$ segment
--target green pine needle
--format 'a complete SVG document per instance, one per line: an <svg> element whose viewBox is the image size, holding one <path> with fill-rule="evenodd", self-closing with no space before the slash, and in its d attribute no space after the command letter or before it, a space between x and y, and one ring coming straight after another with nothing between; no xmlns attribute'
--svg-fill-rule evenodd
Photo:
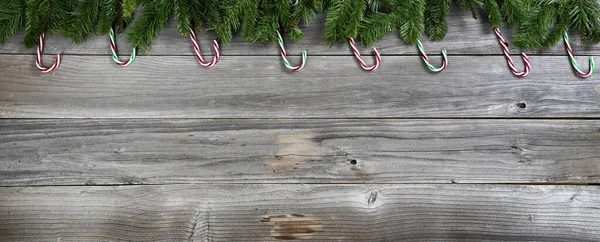
<svg viewBox="0 0 600 242"><path fill-rule="evenodd" d="M134 47L139 49L140 53L144 53L148 51L153 39L163 27L167 25L169 17L174 7L173 0L152 0L142 6L142 10L138 17L128 29L127 34L127 38L129 42L133 43Z"/></svg>
<svg viewBox="0 0 600 242"><path fill-rule="evenodd" d="M0 44L4 43L4 42L18 31L21 30L24 25L25 13L25 6L21 0L6 0L0 3Z"/></svg>
<svg viewBox="0 0 600 242"><path fill-rule="evenodd" d="M400 20L399 25L399 29L400 35L406 43L411 44L416 44L419 39L423 33L425 28L424 12L425 10L425 0L414 0L408 1L400 0L396 0L396 8L400 10L401 15L399 17Z"/></svg>
<svg viewBox="0 0 600 242"><path fill-rule="evenodd" d="M191 30L198 31L202 28L215 32L222 44L230 42L237 33L245 40L263 43L277 41L276 31L286 34L294 41L303 38L301 23L314 20L318 12L327 12L323 35L329 44L340 42L346 43L348 38L359 38L363 44L370 45L392 32L397 31L404 42L415 45L425 32L434 41L444 40L448 32L448 16L452 4L456 3L477 18L479 12L484 11L492 28L502 27L504 22L518 30L512 40L517 47L546 49L557 44L565 31L577 31L585 43L600 43L600 3L596 0L548 0L544 1L524 0L296 0L2 0L0 4L0 44L21 29L25 29L24 44L28 47L35 47L41 33L59 33L80 43L95 32L105 35L113 28L120 33L127 27L127 39L142 53L148 50L154 38L167 23L172 14L176 17L178 31L185 35Z"/></svg>
<svg viewBox="0 0 600 242"><path fill-rule="evenodd" d="M329 44L333 44L337 42L344 42L349 38L353 38L357 37L360 23L363 19L364 14L367 8L367 2L363 0L333 0L327 12L327 17L325 25L324 36L328 41Z"/></svg>
<svg viewBox="0 0 600 242"><path fill-rule="evenodd" d="M64 22L58 27L60 34L71 39L76 43L82 43L86 37L95 32L95 24L97 23L100 3L100 0L73 0L71 7L72 10L68 12Z"/></svg>
<svg viewBox="0 0 600 242"><path fill-rule="evenodd" d="M442 40L446 36L448 29L447 21L451 0L427 0L427 3L425 15L425 28L428 35L432 40L437 41Z"/></svg>
<svg viewBox="0 0 600 242"><path fill-rule="evenodd" d="M175 16L175 17L177 21L177 28L180 33L184 35L185 35L190 31L191 23L191 14L192 0L174 0L175 4L174 8Z"/></svg>

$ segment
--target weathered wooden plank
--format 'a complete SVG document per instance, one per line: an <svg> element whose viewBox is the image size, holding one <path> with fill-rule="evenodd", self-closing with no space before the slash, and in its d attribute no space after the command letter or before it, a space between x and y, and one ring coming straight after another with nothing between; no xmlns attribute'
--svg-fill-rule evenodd
<svg viewBox="0 0 600 242"><path fill-rule="evenodd" d="M351 56L311 57L305 69L298 73L289 73L282 64L279 57L226 57L217 66L208 69L201 67L193 57L174 57L156 56L140 57L135 64L126 68L118 68L108 56L66 56L59 70L52 74L41 74L34 66L34 57L17 55L0 56L0 114L0 118L231 118L378 117L597 117L600 113L598 81L593 78L579 79L572 71L567 57L531 57L533 72L525 79L513 76L502 56L451 57L449 69L440 74L430 73L417 56L388 56L383 58L381 68L371 73L363 71Z"/></svg>
<svg viewBox="0 0 600 242"><path fill-rule="evenodd" d="M0 239L4 241L105 241L269 241L286 240L333 241L548 241L597 241L600 235L600 188L595 186L511 186L489 185L260 185L207 185L192 185L103 187L46 187L0 188Z"/></svg>
<svg viewBox="0 0 600 242"><path fill-rule="evenodd" d="M600 183L600 138L600 120L322 120L49 120L4 120L0 121L0 186L42 185L127 184L159 184L221 182L230 183L482 183Z"/></svg>
<svg viewBox="0 0 600 242"><path fill-rule="evenodd" d="M449 54L453 55L464 54L491 54L500 55L502 52L495 36L490 27L487 19L474 20L469 12L454 8L450 13L448 35L443 41L433 42L424 37L423 42L429 52L438 54L442 49L447 49ZM320 14L316 20L309 26L302 27L306 35L301 41L286 41L286 47L289 55L300 55L301 50L308 50L309 56L320 55L350 55L351 52L347 44L338 44L330 47L322 37L325 18L325 14ZM52 54L60 53L71 54L96 54L110 55L108 36L94 36L83 44L79 45L72 43L69 39L58 36L49 36L46 40L45 53ZM167 28L161 32L153 44L149 55L194 55L193 49L188 37L184 37L177 31L175 21L171 21ZM222 55L280 55L276 44L264 45L249 42L237 37L229 44L222 47ZM378 47L383 55L417 54L416 46L404 44L397 33L392 33L374 44L374 47ZM35 49L25 49L22 45L23 34L21 33L8 40L4 45L0 45L0 53L25 54L35 54ZM582 45L578 35L574 33L571 41L574 49L579 55L600 54L600 45ZM207 55L212 55L211 42L216 36L207 32L198 34L203 52ZM117 43L121 53L129 54L131 45L124 40L124 35L119 35ZM536 53L541 54L566 55L563 44L559 44L552 49ZM513 31L504 27L503 31L506 39L510 42ZM366 54L371 52L370 48L362 47L361 50ZM512 48L514 53L518 53L518 49Z"/></svg>

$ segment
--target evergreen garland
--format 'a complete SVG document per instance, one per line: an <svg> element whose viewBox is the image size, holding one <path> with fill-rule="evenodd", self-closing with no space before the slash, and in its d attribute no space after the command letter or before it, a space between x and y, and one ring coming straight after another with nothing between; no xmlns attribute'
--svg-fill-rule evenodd
<svg viewBox="0 0 600 242"><path fill-rule="evenodd" d="M64 22L59 27L59 33L71 39L76 43L82 43L86 37L95 32L95 25L97 22L100 0L78 0L76 1L72 1L69 7L70 11L67 12Z"/></svg>
<svg viewBox="0 0 600 242"><path fill-rule="evenodd" d="M427 0L425 12L426 19L425 20L425 29L427 33L431 40L436 41L440 41L446 36L448 28L447 25L447 20L449 11L451 4L451 0Z"/></svg>
<svg viewBox="0 0 600 242"><path fill-rule="evenodd" d="M96 28L98 33L102 35L108 35L111 28L114 28L117 33L123 32L132 19L134 11L136 10L137 4L136 0L100 0L98 15L97 19L98 19Z"/></svg>
<svg viewBox="0 0 600 242"><path fill-rule="evenodd" d="M536 48L544 49L549 48L559 42L565 31L573 30L578 31L583 42L592 43L597 44L600 40L600 6L596 0L552 0L533 3L528 4L529 15L518 30L514 40L519 47Z"/></svg>
<svg viewBox="0 0 600 242"><path fill-rule="evenodd" d="M10 36L14 35L17 31L21 30L24 25L25 7L22 0L5 0L0 3L0 44L7 40Z"/></svg>
<svg viewBox="0 0 600 242"><path fill-rule="evenodd" d="M141 0L141 11L138 18L134 22L128 29L127 36L127 40L130 42L143 53L149 49L154 37L157 35L160 30L166 26L170 15L174 8L174 1L170 0Z"/></svg>
<svg viewBox="0 0 600 242"><path fill-rule="evenodd" d="M72 10L73 5L72 1L54 0L25 0L26 7L25 12L25 28L24 45L29 48L36 46L39 36L43 33L51 33L58 32L62 28L68 28L69 14ZM66 30L61 31L65 32Z"/></svg>
<svg viewBox="0 0 600 242"><path fill-rule="evenodd" d="M202 28L215 32L223 44L230 42L234 35L239 34L244 40L263 43L277 41L277 30L295 40L302 38L303 34L298 26L302 21L309 22L314 19L317 12L327 12L323 36L329 44L344 42L349 38L359 38L364 45L371 45L383 36L396 31L405 43L416 44L425 32L434 41L442 40L447 33L447 18L452 4L457 4L477 18L480 9L484 10L492 28L501 28L504 22L518 30L513 40L518 47L545 49L555 45L566 31L577 31L585 43L600 43L600 4L595 0L547 0L543 1L523 0L325 0L2 0L0 4L0 44L20 30L25 30L24 46L34 47L42 33L58 33L80 43L94 33L107 35L112 27L118 32L126 32L128 40L142 52L147 51L158 32L166 26L170 17L175 16L178 31L183 35Z"/></svg>

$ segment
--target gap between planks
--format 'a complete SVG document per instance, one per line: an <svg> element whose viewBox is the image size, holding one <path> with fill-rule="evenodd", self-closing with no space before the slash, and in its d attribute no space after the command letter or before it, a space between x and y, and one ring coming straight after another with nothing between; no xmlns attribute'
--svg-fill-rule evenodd
<svg viewBox="0 0 600 242"><path fill-rule="evenodd" d="M92 188L97 187L124 187L147 186L159 186L204 185L270 185L333 185L370 185L374 186L383 185L404 185L408 186L413 185L417 186L422 185L466 186L471 185L480 185L491 186L495 185L508 187L513 186L517 187L520 186L540 186L559 187L563 186L576 187L600 186L600 183L562 183L554 182L542 183L538 182L526 183L522 182L518 183L508 183L504 182L492 183L494 182L486 183L458 183L460 182L452 183L387 183L383 182L375 183L324 183L315 182L313 183L309 182L293 183L273 182L269 183L253 182L197 182L193 183L174 183L162 184L158 183L136 184L125 184L121 183L109 184L79 185L58 184L54 185L49 184L47 185L39 185L35 184L31 185L0 185L0 188L24 188L31 187L33 188L38 187L42 188L47 187L76 187L83 188L88 187Z"/></svg>

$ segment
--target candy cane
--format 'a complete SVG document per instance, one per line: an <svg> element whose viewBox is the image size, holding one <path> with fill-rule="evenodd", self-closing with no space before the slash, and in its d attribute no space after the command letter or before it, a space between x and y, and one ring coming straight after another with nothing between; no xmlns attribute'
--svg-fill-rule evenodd
<svg viewBox="0 0 600 242"><path fill-rule="evenodd" d="M307 57L307 53L306 51L302 51L302 61L300 65L298 66L292 66L289 62L287 58L287 54L285 50L283 39L279 31L280 30L277 30L278 40L281 56L283 60L285 66L292 71L297 71L301 70L304 66L306 62Z"/></svg>
<svg viewBox="0 0 600 242"><path fill-rule="evenodd" d="M348 38L349 43L353 51L356 58L359 62L363 69L367 71L372 71L378 68L379 65L381 61L381 57L378 48L374 48L374 50L376 61L374 65L372 66L368 66L363 60L360 53L357 48L355 42L352 38Z"/></svg>
<svg viewBox="0 0 600 242"><path fill-rule="evenodd" d="M205 67L211 67L215 65L218 61L220 56L220 51L219 46L216 40L213 40L213 44L215 56L214 56L213 60L209 62L205 62L203 58L200 50L198 45L196 36L193 30L191 28L190 30L190 37L192 41L195 53L200 64Z"/></svg>
<svg viewBox="0 0 600 242"><path fill-rule="evenodd" d="M570 61L573 67L579 76L586 78L592 75L595 69L595 64L593 56L589 58L590 67L589 71L586 73L580 70L580 68L574 56L573 51L571 47L568 35L569 34L565 31L563 35L565 44Z"/></svg>
<svg viewBox="0 0 600 242"><path fill-rule="evenodd" d="M111 27L109 35L110 39L110 44L112 55L113 60L115 61L118 66L127 66L134 62L134 61L136 57L136 48L133 48L132 53L129 60L124 62L120 61L116 52L117 50L115 42L115 34L113 29Z"/></svg>
<svg viewBox="0 0 600 242"><path fill-rule="evenodd" d="M62 54L58 54L54 63L51 67L43 67L41 64L43 54L43 50L45 38L45 33L42 33L39 37L39 41L37 46L37 50L36 65L39 71L43 72L44 73L50 73L56 70L59 66L63 57Z"/></svg>
<svg viewBox="0 0 600 242"><path fill-rule="evenodd" d="M442 50L442 54L443 58L442 66L439 68L434 67L431 63L428 57L425 52L422 44L421 41L417 40L418 41L417 44L420 54L425 63L430 70L434 72L440 72L446 69L448 60L447 56L447 52L446 50Z"/></svg>
<svg viewBox="0 0 600 242"><path fill-rule="evenodd" d="M513 74L518 76L520 77L524 77L528 75L530 71L530 62L527 55L523 52L521 54L523 60L525 64L525 71L521 72L520 72L515 68L514 63L512 60L510 52L508 48L507 43L503 37L499 29L495 28L494 30L497 37L502 48L506 59Z"/></svg>

